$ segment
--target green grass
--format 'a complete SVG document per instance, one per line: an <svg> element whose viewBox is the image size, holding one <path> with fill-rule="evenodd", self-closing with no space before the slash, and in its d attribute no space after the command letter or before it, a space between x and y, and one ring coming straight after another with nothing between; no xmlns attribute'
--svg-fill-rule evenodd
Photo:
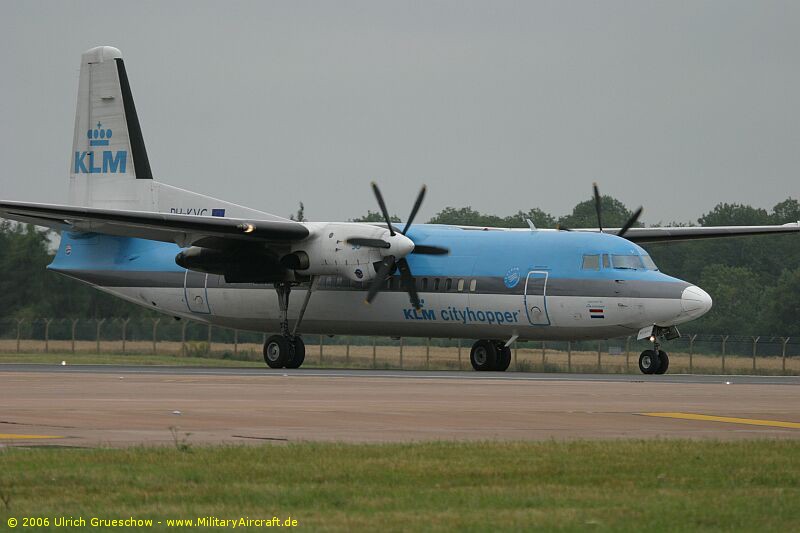
<svg viewBox="0 0 800 533"><path fill-rule="evenodd" d="M0 354L0 363L60 364L64 360L68 365L91 364L130 365L200 366L211 367L264 367L264 362L206 357L186 357L174 355L122 354L51 353L15 354Z"/></svg>
<svg viewBox="0 0 800 533"><path fill-rule="evenodd" d="M133 517L160 520L213 515L220 518L291 516L311 530L471 530L476 531L537 529L573 531L596 530L650 531L711 530L800 531L800 441L592 441L524 443L432 443L383 445L299 444L240 447L191 447L191 436L188 447L111 449L6 449L0 453L0 496L10 499L8 509L0 501L0 530L10 517L34 516Z"/></svg>

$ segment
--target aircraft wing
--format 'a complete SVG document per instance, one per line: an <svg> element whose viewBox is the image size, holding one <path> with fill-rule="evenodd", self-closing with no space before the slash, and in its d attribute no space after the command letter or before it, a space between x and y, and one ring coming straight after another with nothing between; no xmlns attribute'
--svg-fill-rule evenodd
<svg viewBox="0 0 800 533"><path fill-rule="evenodd" d="M267 221L135 211L100 209L72 206L0 201L0 217L53 228L58 230L92 232L175 243L183 247L192 245L216 248L224 248L245 243L283 244L305 239L310 233L304 224L292 221Z"/></svg>
<svg viewBox="0 0 800 533"><path fill-rule="evenodd" d="M757 226L721 226L699 227L667 227L631 228L625 233L624 238L638 244L656 243L693 240L771 234L800 233L800 221L781 225ZM603 230L607 233L618 233L620 228L611 228ZM577 231L599 231L595 229L590 230L574 230Z"/></svg>

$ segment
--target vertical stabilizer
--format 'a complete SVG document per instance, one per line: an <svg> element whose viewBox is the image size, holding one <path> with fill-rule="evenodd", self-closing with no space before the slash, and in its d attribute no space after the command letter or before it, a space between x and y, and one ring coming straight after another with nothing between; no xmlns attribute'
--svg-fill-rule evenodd
<svg viewBox="0 0 800 533"><path fill-rule="evenodd" d="M127 74L121 52L114 47L99 46L82 53L70 173L69 198L72 205L109 209L144 211L230 217L245 217L275 220L285 220L280 217L200 194L156 182L153 177Z"/></svg>
<svg viewBox="0 0 800 533"><path fill-rule="evenodd" d="M132 180L152 180L152 174L122 55L118 49L103 45L82 53L70 173L70 199L73 204L91 206L147 209L152 202L149 186L131 183Z"/></svg>

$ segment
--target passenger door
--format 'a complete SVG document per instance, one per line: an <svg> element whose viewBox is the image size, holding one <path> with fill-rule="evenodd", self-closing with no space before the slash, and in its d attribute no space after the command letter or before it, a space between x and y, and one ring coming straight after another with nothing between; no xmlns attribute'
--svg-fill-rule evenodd
<svg viewBox="0 0 800 533"><path fill-rule="evenodd" d="M546 271L529 271L525 282L524 301L526 313L528 320L531 325L542 326L547 326L551 324L547 309L546 294L547 284L549 273Z"/></svg>
<svg viewBox="0 0 800 533"><path fill-rule="evenodd" d="M207 281L208 275L204 273L186 270L184 285L185 299L188 308L191 312L205 314L210 314L210 309L208 304L207 291Z"/></svg>

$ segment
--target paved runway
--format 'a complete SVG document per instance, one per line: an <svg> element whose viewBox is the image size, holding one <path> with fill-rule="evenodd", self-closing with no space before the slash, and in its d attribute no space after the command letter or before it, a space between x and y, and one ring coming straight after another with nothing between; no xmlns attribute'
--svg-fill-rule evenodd
<svg viewBox="0 0 800 533"><path fill-rule="evenodd" d="M174 435L191 443L251 443L274 441L396 442L439 439L516 440L592 438L800 438L800 377L762 376L548 374L302 369L216 368L84 365L68 366L1 364L0 369L0 443L7 445L117 446L136 444L173 444Z"/></svg>

